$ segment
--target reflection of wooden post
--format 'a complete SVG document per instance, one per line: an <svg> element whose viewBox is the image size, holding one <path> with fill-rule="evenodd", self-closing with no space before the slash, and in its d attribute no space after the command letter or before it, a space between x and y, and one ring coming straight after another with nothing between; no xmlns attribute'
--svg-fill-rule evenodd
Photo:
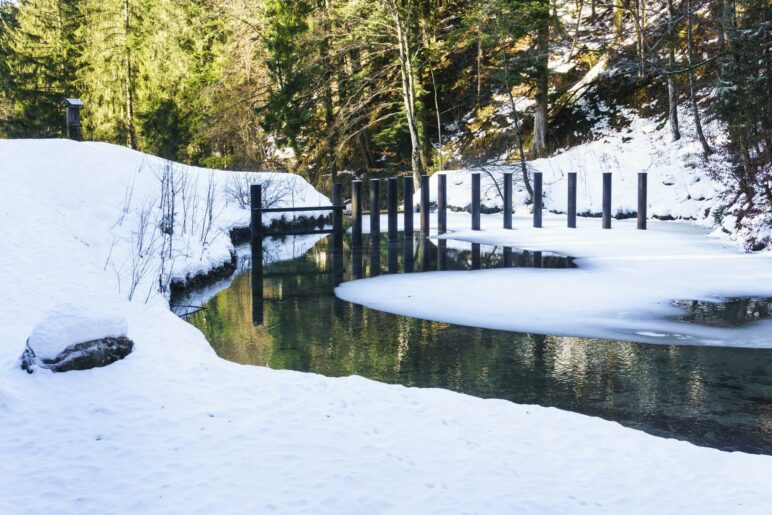
<svg viewBox="0 0 772 515"><path fill-rule="evenodd" d="M447 241L444 239L438 239L438 254L437 269L443 271L447 269Z"/></svg>
<svg viewBox="0 0 772 515"><path fill-rule="evenodd" d="M503 265L507 268L512 266L512 248L510 247L504 247L503 250Z"/></svg>
<svg viewBox="0 0 772 515"><path fill-rule="evenodd" d="M381 270L380 251L380 232L370 233L370 277L380 275Z"/></svg>
<svg viewBox="0 0 772 515"><path fill-rule="evenodd" d="M439 173L437 176L438 182L438 190L437 201L438 209L437 213L438 227L438 233L441 234L447 232L447 175L443 173Z"/></svg>
<svg viewBox="0 0 772 515"><path fill-rule="evenodd" d="M333 213L333 246L332 253L333 281L336 286L343 281L343 272L344 268L343 261L343 232L342 207L343 185L340 183L334 183L332 191Z"/></svg>
<svg viewBox="0 0 772 515"><path fill-rule="evenodd" d="M413 186L412 177L406 176L403 183L404 197L404 232L406 236L409 237L412 242L414 208L413 199Z"/></svg>
<svg viewBox="0 0 772 515"><path fill-rule="evenodd" d="M363 267L362 260L363 258L361 245L357 245L352 247L352 273L353 279L361 279L363 276Z"/></svg>
<svg viewBox="0 0 772 515"><path fill-rule="evenodd" d="M361 246L362 242L362 180L354 180L352 183L352 245L357 246Z"/></svg>
<svg viewBox="0 0 772 515"><path fill-rule="evenodd" d="M507 172L503 174L503 193L504 197L503 216L503 227L506 229L512 229L512 209L513 205L512 192L512 173Z"/></svg>
<svg viewBox="0 0 772 515"><path fill-rule="evenodd" d="M602 229L611 229L611 206L612 178L610 172L604 172L603 175L602 209Z"/></svg>
<svg viewBox="0 0 772 515"><path fill-rule="evenodd" d="M647 230L647 173L638 173L638 199L637 222L637 228L641 230Z"/></svg>
<svg viewBox="0 0 772 515"><path fill-rule="evenodd" d="M542 268L543 266L543 256L541 251L535 251L533 254L533 263L535 268Z"/></svg>
<svg viewBox="0 0 772 515"><path fill-rule="evenodd" d="M542 211L543 207L542 194L542 186L543 180L541 172L535 172L533 175L534 182L533 189L533 227L538 228L542 228Z"/></svg>
<svg viewBox="0 0 772 515"><path fill-rule="evenodd" d="M252 260L251 278L252 298L252 314L253 324L260 325L263 323L263 277L262 234L262 198L261 185L251 185L250 190L251 211L250 232L250 237Z"/></svg>
<svg viewBox="0 0 772 515"><path fill-rule="evenodd" d="M396 273L399 271L398 254L398 244L397 239L388 241L388 273Z"/></svg>
<svg viewBox="0 0 772 515"><path fill-rule="evenodd" d="M472 230L480 230L480 173L472 173L472 197L471 202L472 226Z"/></svg>
<svg viewBox="0 0 772 515"><path fill-rule="evenodd" d="M479 270L480 268L481 252L480 243L472 243L472 255L471 270Z"/></svg>
<svg viewBox="0 0 772 515"><path fill-rule="evenodd" d="M577 193L577 176L576 172L569 172L568 177L568 187L567 210L567 226L570 228L576 228Z"/></svg>
<svg viewBox="0 0 772 515"><path fill-rule="evenodd" d="M370 220L370 230L371 236L377 233L380 234L380 204L379 181L378 179L370 179L370 186L369 212Z"/></svg>
<svg viewBox="0 0 772 515"><path fill-rule="evenodd" d="M387 184L387 199L388 221L388 238L389 242L396 242L398 230L397 225L398 185L397 177L393 177L388 179Z"/></svg>
<svg viewBox="0 0 772 515"><path fill-rule="evenodd" d="M421 175L420 182L421 186L420 205L420 229L422 235L429 235L430 230L430 226L429 219L430 221L429 200L429 175Z"/></svg>

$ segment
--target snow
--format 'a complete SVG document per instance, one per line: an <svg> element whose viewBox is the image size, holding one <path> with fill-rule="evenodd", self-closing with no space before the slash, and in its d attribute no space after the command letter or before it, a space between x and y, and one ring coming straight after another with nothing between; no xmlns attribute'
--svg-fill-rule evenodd
<svg viewBox="0 0 772 515"><path fill-rule="evenodd" d="M391 275L345 283L336 289L337 296L346 300L393 313L457 324L524 332L625 340L646 343L719 345L724 346L772 348L772 320L761 320L736 328L711 327L678 321L676 317L685 314L672 303L677 300L716 300L741 296L772 297L772 253L750 254L710 237L707 229L686 223L650 221L648 231L636 230L636 220L613 221L611 230L602 230L600 218L579 218L576 229L567 229L564 215L545 215L543 229L533 229L531 216L513 216L513 230L502 230L502 214L481 215L481 231L471 231L471 217L466 213L448 213L449 246L472 242L536 251L543 251L576 257L577 269L546 269L518 268ZM436 214L430 218L431 227L436 228Z"/></svg>
<svg viewBox="0 0 772 515"><path fill-rule="evenodd" d="M382 384L357 377L335 378L235 364L218 359L201 333L172 313L164 296L151 293L151 274L140 281L141 294L128 299L129 268L120 267L138 241L130 237L144 203L131 203L124 214L124 197L133 177L136 200L158 199L159 184L155 175L138 170L139 163L162 163L154 158L110 145L56 141L0 141L0 268L5 294L0 319L0 514L68 513L427 513L438 512L503 513L763 513L768 510L771 457L723 452L656 437L606 421L559 410L481 399L436 389L418 389ZM107 367L59 374L27 374L18 368L18 358L37 321L55 306L73 302L94 313L121 313L136 347L128 357ZM228 259L230 245L223 232L246 218L246 211L224 201L214 240L198 245L175 233L175 265L181 274ZM231 174L179 167L200 178L201 196L211 173L225 182ZM321 196L309 190L304 202L322 206ZM160 255L150 254L150 267L160 268Z"/></svg>
<svg viewBox="0 0 772 515"><path fill-rule="evenodd" d="M115 338L127 336L127 321L118 313L106 313L93 306L76 305L71 303L64 303L55 306L42 317L34 326L27 345L40 359L53 359L69 346L76 344L109 337Z"/></svg>

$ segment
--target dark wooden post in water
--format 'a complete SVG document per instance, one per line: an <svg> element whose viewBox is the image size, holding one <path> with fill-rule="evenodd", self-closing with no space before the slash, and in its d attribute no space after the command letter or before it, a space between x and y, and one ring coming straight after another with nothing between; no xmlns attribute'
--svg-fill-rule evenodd
<svg viewBox="0 0 772 515"><path fill-rule="evenodd" d="M637 228L641 230L647 230L647 173L642 172L638 174L638 198L637 221Z"/></svg>
<svg viewBox="0 0 772 515"><path fill-rule="evenodd" d="M362 246L362 180L354 180L351 185L352 189L352 245L357 246Z"/></svg>
<svg viewBox="0 0 772 515"><path fill-rule="evenodd" d="M438 208L437 216L438 224L438 233L441 234L447 232L447 175L443 173L439 173L437 176L438 182L437 202Z"/></svg>
<svg viewBox="0 0 772 515"><path fill-rule="evenodd" d="M543 181L541 172L535 172L533 175L534 182L533 187L533 227L538 228L542 228L542 211L543 207L542 196L542 185Z"/></svg>
<svg viewBox="0 0 772 515"><path fill-rule="evenodd" d="M425 236L429 235L430 230L430 226L429 222L430 218L429 203L430 194L429 187L429 175L421 175L420 182L421 186L420 205L420 228L421 234Z"/></svg>
<svg viewBox="0 0 772 515"><path fill-rule="evenodd" d="M512 173L508 172L503 174L503 194L504 198L503 215L503 228L508 229L512 229Z"/></svg>
<svg viewBox="0 0 772 515"><path fill-rule="evenodd" d="M251 185L250 190L251 211L250 230L250 237L252 260L251 278L252 296L252 314L253 324L260 325L263 323L263 291L262 252L262 190L261 185Z"/></svg>
<svg viewBox="0 0 772 515"><path fill-rule="evenodd" d="M472 173L471 177L472 179L472 194L471 203L472 225L472 230L480 230L480 173Z"/></svg>
<svg viewBox="0 0 772 515"><path fill-rule="evenodd" d="M369 210L370 222L370 226L371 240L376 233L380 234L380 204L379 179L370 179L370 186Z"/></svg>
<svg viewBox="0 0 772 515"><path fill-rule="evenodd" d="M387 185L387 199L388 221L388 238L389 242L395 242L397 239L398 228L397 219L398 214L397 210L398 204L398 181L396 177L388 178Z"/></svg>
<svg viewBox="0 0 772 515"><path fill-rule="evenodd" d="M541 251L535 251L533 254L533 264L535 268L542 268L543 266L543 256Z"/></svg>
<svg viewBox="0 0 772 515"><path fill-rule="evenodd" d="M604 172L603 175L602 209L602 229L611 229L611 201L612 179L610 172Z"/></svg>
<svg viewBox="0 0 772 515"><path fill-rule="evenodd" d="M408 235L412 242L414 208L413 197L413 186L412 177L406 176L403 183L404 195L404 232L407 239Z"/></svg>
<svg viewBox="0 0 772 515"><path fill-rule="evenodd" d="M438 248L437 252L438 254L437 265L437 269L443 271L447 269L447 241L444 239L438 239Z"/></svg>
<svg viewBox="0 0 772 515"><path fill-rule="evenodd" d="M333 224L333 235L342 242L343 224L343 216L342 209L338 207L335 207L332 212ZM332 200L333 206L341 206L343 201L343 185L340 183L334 183L332 189Z"/></svg>
<svg viewBox="0 0 772 515"><path fill-rule="evenodd" d="M503 247L503 266L507 268L512 266L512 248L510 247Z"/></svg>
<svg viewBox="0 0 772 515"><path fill-rule="evenodd" d="M567 226L570 228L576 228L577 195L577 176L576 172L569 172L568 177L567 218Z"/></svg>

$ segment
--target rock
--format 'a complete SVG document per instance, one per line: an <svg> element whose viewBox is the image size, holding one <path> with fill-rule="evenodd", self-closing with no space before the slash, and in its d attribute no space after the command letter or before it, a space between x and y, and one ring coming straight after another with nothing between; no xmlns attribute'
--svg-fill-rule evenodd
<svg viewBox="0 0 772 515"><path fill-rule="evenodd" d="M133 350L133 342L127 338L127 322L120 314L95 310L93 306L87 306L72 304L59 304L48 312L35 326L26 344L26 348L21 357L21 367L31 373L36 366L58 372L73 370L83 370L107 365L123 358Z"/></svg>
<svg viewBox="0 0 772 515"><path fill-rule="evenodd" d="M126 337L109 337L80 343L68 346L54 358L39 358L28 345L21 357L21 368L29 373L33 372L36 365L54 372L63 372L75 370L85 370L108 365L124 358L133 350L134 342Z"/></svg>

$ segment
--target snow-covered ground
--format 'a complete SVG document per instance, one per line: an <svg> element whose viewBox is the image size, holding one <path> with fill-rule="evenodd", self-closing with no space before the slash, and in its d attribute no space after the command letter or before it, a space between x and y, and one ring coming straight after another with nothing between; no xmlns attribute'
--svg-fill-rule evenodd
<svg viewBox="0 0 772 515"><path fill-rule="evenodd" d="M155 294L153 274L141 276L132 301L128 301L132 250L139 248L143 212L155 223L163 221L150 206L160 201L160 180L140 163L162 162L115 146L57 141L0 141L0 269L5 293L0 320L0 513L369 513L766 513L769 508L772 457L723 452L652 436L605 421L564 411L475 398L447 391L386 385L356 377L337 378L239 365L218 359L200 332L171 313L164 295ZM18 358L37 320L52 308L68 301L99 314L121 313L135 346L130 356L104 368L56 374L41 369L30 375L19 369ZM206 269L229 259L229 243L221 231L245 221L245 210L221 206L219 223L208 232L201 222L211 172L180 167L181 173L197 176L198 222L191 224L212 237L186 241L181 226L172 243L176 275ZM156 271L164 262L156 252L137 256ZM325 199L309 190L305 202L324 206ZM214 172L217 195L230 174Z"/></svg>
<svg viewBox="0 0 772 515"><path fill-rule="evenodd" d="M676 321L684 312L673 305L675 300L717 300L742 296L772 297L772 253L748 254L733 245L724 244L708 235L708 230L689 223L650 221L647 231L636 230L636 220L613 220L611 230L603 230L599 218L578 218L577 229L567 229L565 216L548 214L541 229L533 229L531 216L523 214L513 217L513 230L502 230L502 214L481 215L481 231L470 231L471 217L466 213L449 213L447 238L535 251L545 251L575 257L578 269L544 269L522 268L437 272L407 275L389 275L345 283L335 290L342 299L394 313L458 324L525 332L628 340L648 343L691 344L772 348L772 320L761 320L734 328L708 326ZM431 214L431 226L436 230L436 214Z"/></svg>

